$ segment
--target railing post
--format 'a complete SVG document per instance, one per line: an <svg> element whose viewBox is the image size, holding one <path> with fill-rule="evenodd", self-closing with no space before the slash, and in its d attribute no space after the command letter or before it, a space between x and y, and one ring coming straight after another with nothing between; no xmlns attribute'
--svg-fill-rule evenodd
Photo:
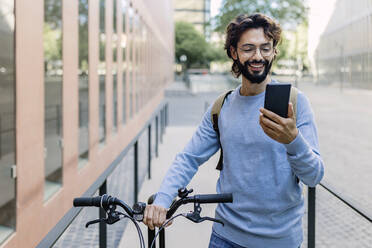
<svg viewBox="0 0 372 248"><path fill-rule="evenodd" d="M138 140L137 140L134 145L134 201L135 203L138 202Z"/></svg>
<svg viewBox="0 0 372 248"><path fill-rule="evenodd" d="M148 179L151 179L151 159L152 155L151 150L151 123L148 127Z"/></svg>
<svg viewBox="0 0 372 248"><path fill-rule="evenodd" d="M99 225L99 247L102 248L106 248L107 246L107 228L106 223L100 222ZM99 189L99 195L103 195L107 193L107 181L105 180ZM101 208L99 208L99 219L106 218L106 214L104 210Z"/></svg>
<svg viewBox="0 0 372 248"><path fill-rule="evenodd" d="M159 119L157 115L155 119L156 120L155 123L155 130L156 128L155 132L156 136L155 139L156 139L155 143L156 141L155 148L155 153L156 157L158 157L158 153L159 141Z"/></svg>
<svg viewBox="0 0 372 248"><path fill-rule="evenodd" d="M169 110L169 105L167 102L167 128L169 125L169 115L170 117Z"/></svg>
<svg viewBox="0 0 372 248"><path fill-rule="evenodd" d="M308 248L315 248L315 216L316 192L316 188L309 187L308 190Z"/></svg>
<svg viewBox="0 0 372 248"><path fill-rule="evenodd" d="M2 153L3 155L2 150L2 120L0 115L0 160L2 157Z"/></svg>
<svg viewBox="0 0 372 248"><path fill-rule="evenodd" d="M79 126L78 124L79 128L82 126L83 119L82 118L82 106L83 106L81 101L79 101L78 117L79 121Z"/></svg>
<svg viewBox="0 0 372 248"><path fill-rule="evenodd" d="M165 134L165 129L167 125L167 104L165 104L164 107L164 132Z"/></svg>
<svg viewBox="0 0 372 248"><path fill-rule="evenodd" d="M160 126L160 140L162 144L163 125L163 109L161 109L159 114L159 118L161 119L159 119L160 123L159 122Z"/></svg>
<svg viewBox="0 0 372 248"><path fill-rule="evenodd" d="M149 229L151 228L146 228L148 229L148 248L150 248L152 242L155 237L155 229L153 230ZM156 241L155 244L151 247L156 248Z"/></svg>
<svg viewBox="0 0 372 248"><path fill-rule="evenodd" d="M61 123L60 116L61 114L60 107L59 105L56 105L56 126L57 132L56 132L59 136L60 134Z"/></svg>
<svg viewBox="0 0 372 248"><path fill-rule="evenodd" d="M165 229L163 229L160 231L159 238L159 248L165 248Z"/></svg>
<svg viewBox="0 0 372 248"><path fill-rule="evenodd" d="M103 121L103 127L104 131L103 129L104 134L103 135L105 140L106 138L106 106L107 105L103 104L103 118L104 116Z"/></svg>
<svg viewBox="0 0 372 248"><path fill-rule="evenodd" d="M155 236L155 227L152 231L149 227L147 227L148 231L148 248L150 248L153 240L154 240ZM150 205L152 204L155 198L155 195L153 195L149 197L147 201L147 204ZM153 246L153 248L156 248L156 241Z"/></svg>

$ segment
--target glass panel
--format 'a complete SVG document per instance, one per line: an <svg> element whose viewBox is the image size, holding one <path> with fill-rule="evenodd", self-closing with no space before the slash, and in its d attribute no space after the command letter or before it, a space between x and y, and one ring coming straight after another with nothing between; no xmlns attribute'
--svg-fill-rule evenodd
<svg viewBox="0 0 372 248"><path fill-rule="evenodd" d="M129 113L130 119L133 115L133 77L132 73L133 69L133 41L134 37L133 30L133 24L134 12L132 7L130 6L128 10L129 20L129 34L128 41L129 51L128 71L129 71L128 75L129 75L128 79L129 87Z"/></svg>
<svg viewBox="0 0 372 248"><path fill-rule="evenodd" d="M55 248L78 247L99 247L99 224L90 225L88 229L84 228L85 225L88 221L99 218L99 212L97 208L85 207L81 211L72 222L52 247ZM107 193L122 200L130 206L132 206L134 202L134 150L132 146L107 179ZM123 219L113 225L107 225L107 247L118 247L122 236L129 221L128 219ZM97 191L93 196L97 196L99 192Z"/></svg>
<svg viewBox="0 0 372 248"><path fill-rule="evenodd" d="M126 54L127 39L126 28L126 4L127 4L125 0L122 0L122 6L121 4L122 10L122 37L121 41L122 53L122 63L123 67L122 84L122 93L123 91L122 100L122 119L123 117L122 121L124 125L126 122L126 81L127 83L126 76L127 67Z"/></svg>
<svg viewBox="0 0 372 248"><path fill-rule="evenodd" d="M135 149L131 148L120 163L111 174L107 179L107 185L109 194L118 198L122 200L130 206L134 205L134 155L134 150ZM128 223L131 225L134 223L128 222L128 218L118 222L113 225L107 225L107 233L108 247L119 247L119 243L123 235L125 235L124 231ZM125 246L129 244L123 245Z"/></svg>
<svg viewBox="0 0 372 248"><path fill-rule="evenodd" d="M87 162L89 155L89 90L88 67L88 41L88 0L79 0L79 168Z"/></svg>
<svg viewBox="0 0 372 248"><path fill-rule="evenodd" d="M99 224L94 224L89 226L89 229L85 228L85 224L89 221L99 218L99 212L98 208L94 207L83 207L80 212L63 233L55 243L52 247L55 248L78 247L99 247ZM98 189L93 196L99 196L99 191ZM107 247L112 247L111 245Z"/></svg>
<svg viewBox="0 0 372 248"><path fill-rule="evenodd" d="M105 102L106 100L105 93L105 88L106 66L106 61L105 50L106 46L105 23L105 0L100 0L99 4L100 10L100 19L99 28L100 26L99 35L99 61L100 59L98 72L99 78L99 140L101 144L105 144L106 130L106 106Z"/></svg>
<svg viewBox="0 0 372 248"><path fill-rule="evenodd" d="M62 58L62 0L45 0L44 3L44 31L43 35L44 41L44 71L45 93L45 183L44 200L48 199L61 187L62 181L62 79L63 75Z"/></svg>
<svg viewBox="0 0 372 248"><path fill-rule="evenodd" d="M134 63L133 68L135 76L134 77L135 83L134 92L134 101L135 111L137 114L139 105L138 100L138 93L140 89L138 73L139 57L139 46L140 48L139 41L139 34L138 36L139 30L139 16L137 11L135 12L134 21L134 31L133 35L134 39Z"/></svg>
<svg viewBox="0 0 372 248"><path fill-rule="evenodd" d="M113 0L113 35L112 39L113 59L113 67L112 71L113 75L113 129L115 133L117 130L117 44L118 40L117 35L117 0Z"/></svg>
<svg viewBox="0 0 372 248"><path fill-rule="evenodd" d="M115 133L117 130L117 75L116 72L113 76L113 129Z"/></svg>
<svg viewBox="0 0 372 248"><path fill-rule="evenodd" d="M148 172L148 156L149 158L148 147L149 143L148 142L148 129L146 128L144 132L141 135L138 141L138 178L139 188L140 188L145 179Z"/></svg>
<svg viewBox="0 0 372 248"><path fill-rule="evenodd" d="M14 62L14 0L6 0L0 2L0 75L0 97L1 101L0 108L0 196L0 245L15 229L16 224L15 191L15 180L10 177L11 166L15 164L15 80L14 75L15 71Z"/></svg>

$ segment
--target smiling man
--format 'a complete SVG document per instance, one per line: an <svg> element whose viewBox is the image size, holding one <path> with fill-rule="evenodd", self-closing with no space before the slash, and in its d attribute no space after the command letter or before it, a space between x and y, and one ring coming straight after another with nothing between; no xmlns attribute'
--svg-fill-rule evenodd
<svg viewBox="0 0 372 248"><path fill-rule="evenodd" d="M217 193L233 193L234 203L219 204L216 210L216 217L224 222L225 226L214 224L210 241L209 248L298 248L303 241L302 220L304 212L304 201L302 193L303 184L313 187L320 182L324 173L323 163L318 151L317 131L312 110L308 100L302 92L297 93L297 115L295 117L292 104L288 104L288 118L283 118L263 108L264 104L265 88L268 83L277 84L270 76L270 70L277 53L277 48L281 35L281 28L273 19L261 14L241 15L235 18L227 27L225 47L228 57L233 60L232 73L237 77L242 76L242 84L226 97L218 119L219 136L214 129L211 118L211 106L207 111L191 140L177 156L168 171L156 196L154 204L146 207L144 223L151 228L164 224L167 209L176 195L178 189L187 185L197 171L199 166L209 159L222 145L223 151L223 167L216 185Z"/></svg>

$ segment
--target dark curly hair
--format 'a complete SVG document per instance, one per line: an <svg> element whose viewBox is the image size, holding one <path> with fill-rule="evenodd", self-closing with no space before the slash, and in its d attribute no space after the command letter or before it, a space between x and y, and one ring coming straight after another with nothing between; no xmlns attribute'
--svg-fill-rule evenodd
<svg viewBox="0 0 372 248"><path fill-rule="evenodd" d="M265 36L273 40L273 46L275 50L276 47L281 40L281 34L282 30L279 24L269 17L260 13L256 13L249 16L245 14L242 14L238 16L228 24L226 31L226 38L224 48L226 50L228 57L234 60L231 70L232 74L237 78L241 75L241 72L236 61L232 57L230 49L231 46L237 49L237 45L240 38L243 33L247 30L251 28L263 28Z"/></svg>

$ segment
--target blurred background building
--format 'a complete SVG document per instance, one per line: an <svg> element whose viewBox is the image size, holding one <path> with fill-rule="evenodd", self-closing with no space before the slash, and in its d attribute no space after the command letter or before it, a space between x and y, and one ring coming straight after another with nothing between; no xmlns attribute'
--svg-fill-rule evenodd
<svg viewBox="0 0 372 248"><path fill-rule="evenodd" d="M337 84L341 87L348 86L372 89L372 1L358 0L351 1L347 0L340 0L320 1L312 0L308 2L310 7L309 24L309 56L312 62L313 68L313 73L319 83L328 84Z"/></svg>
<svg viewBox="0 0 372 248"><path fill-rule="evenodd" d="M211 16L211 0L186 0L188 1L180 0L173 0L174 10L174 18L175 22L180 21L188 22L194 25L197 30L201 33L207 38L209 38L211 34L210 22Z"/></svg>
<svg viewBox="0 0 372 248"><path fill-rule="evenodd" d="M112 167L120 164L133 142L139 139L138 152L147 151L151 140L158 131L160 121L158 115L163 103L164 89L173 79L174 33L172 1L114 0L1 0L0 5L0 205L0 247L35 247L52 232L65 230L59 224L72 213L72 199L83 194L93 194L104 177L110 188L109 175ZM148 169L145 155L141 158L138 168L131 166L121 169L126 176L120 186L129 204L134 203L136 191Z"/></svg>

